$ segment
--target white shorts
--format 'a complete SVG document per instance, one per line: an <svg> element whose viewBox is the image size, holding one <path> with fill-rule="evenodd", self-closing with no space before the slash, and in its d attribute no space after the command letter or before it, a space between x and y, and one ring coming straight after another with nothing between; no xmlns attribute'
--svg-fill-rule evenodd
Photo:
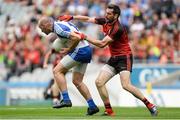
<svg viewBox="0 0 180 120"><path fill-rule="evenodd" d="M73 72L80 72L78 73L84 74L86 70L87 66L88 63L82 63L74 60L68 55L67 55L63 57L60 62L65 68L69 70L69 69L73 68Z"/></svg>

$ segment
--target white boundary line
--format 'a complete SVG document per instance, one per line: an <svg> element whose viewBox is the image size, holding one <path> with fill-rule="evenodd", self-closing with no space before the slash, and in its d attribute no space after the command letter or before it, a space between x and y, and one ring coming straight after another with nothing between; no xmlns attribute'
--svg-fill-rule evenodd
<svg viewBox="0 0 180 120"><path fill-rule="evenodd" d="M18 107L20 108L0 108L0 110L22 110L20 109L24 110L27 109L28 110L41 109L54 109L50 107L46 107L42 108L39 107L35 108L37 107L32 108L34 107L30 108Z"/></svg>

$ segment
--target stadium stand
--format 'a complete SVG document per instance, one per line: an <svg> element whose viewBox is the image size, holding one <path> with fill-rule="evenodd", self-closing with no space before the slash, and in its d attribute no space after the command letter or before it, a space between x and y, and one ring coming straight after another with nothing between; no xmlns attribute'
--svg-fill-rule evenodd
<svg viewBox="0 0 180 120"><path fill-rule="evenodd" d="M30 71L42 65L43 56L45 52L48 48L49 41L45 41L37 34L36 25L39 17L44 15L49 16L57 17L57 16L65 13L68 14L79 14L93 16L103 16L105 7L108 2L116 2L120 7L122 11L121 18L121 23L129 30L129 34L133 50L137 52L134 53L135 62L152 63L166 64L169 63L179 63L179 34L178 7L172 2L168 0L164 1L162 0L163 4L159 3L163 8L163 9L156 8L153 10L150 8L157 3L154 1L145 0L135 1L134 0L122 1L114 0L110 1L106 0L90 1L80 0L82 1L73 0L75 1L67 1L63 3L64 1L51 0L51 1L46 0L44 1L33 1L35 0L23 1L24 0L14 2L10 0L1 1L0 2L1 14L0 19L3 26L0 28L1 44L5 45L1 47L1 51L6 54L0 54L8 61L12 59L11 63L7 62L5 64L7 69L9 67L11 73L7 75L8 77L3 79L8 79L12 74L19 75L27 69ZM102 34L99 33L100 28L96 26L87 24L76 23L82 30L91 35L95 37L102 37ZM94 56L96 61L103 62L107 60L109 56L105 50L101 50L94 48ZM12 69L20 67L22 68L16 69L17 73ZM8 49L11 49L15 50L10 52ZM92 28L95 33L91 32ZM13 54L16 54L13 59ZM25 60L18 60L20 58ZM19 64L17 63L22 62Z"/></svg>
<svg viewBox="0 0 180 120"><path fill-rule="evenodd" d="M0 81L19 82L44 82L46 83L53 78L52 71L52 64L46 69L42 69L42 61L43 61L45 52L50 48L51 41L45 41L44 38L36 26L40 17L45 16L50 16L55 18L59 15L65 14L69 14L73 15L77 14L102 17L106 6L109 2L117 2L115 3L121 7L121 23L128 29L131 46L133 50L135 63L155 64L155 63L164 65L169 64L180 64L180 12L179 14L180 9L178 0L159 0L155 1L151 0L87 0L17 0L0 0L0 21L1 25L0 30L0 70L4 72L0 72ZM92 46L94 51L93 60L91 68L87 70L89 74L93 74L101 64L108 59L109 55L106 48L103 50ZM102 38L101 28L95 25L84 23L74 22L78 27L87 34L98 38ZM49 62L51 64L54 59L53 56ZM35 91L34 92L35 96L43 97L41 95L37 95ZM22 91L26 94L31 94L27 91ZM11 94L15 96L12 89Z"/></svg>

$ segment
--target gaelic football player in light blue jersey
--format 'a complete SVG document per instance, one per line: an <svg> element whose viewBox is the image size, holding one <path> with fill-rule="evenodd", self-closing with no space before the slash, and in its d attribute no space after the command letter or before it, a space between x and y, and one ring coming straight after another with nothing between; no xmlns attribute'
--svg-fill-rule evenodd
<svg viewBox="0 0 180 120"><path fill-rule="evenodd" d="M91 49L87 41L81 41L86 37L82 35L84 34L79 34L76 32L80 32L77 27L73 24L69 22L65 22L61 21L62 22L54 21L53 19L49 18L42 18L39 22L39 28L47 35L51 33L55 40L58 37L63 40L68 40L68 47L64 48L63 47L60 51L61 54L66 54L54 68L53 70L54 78L55 79L60 90L62 94L63 99L60 103L53 107L56 107L54 108L70 107L73 105L72 104L68 94L67 86L65 76L66 72L70 69L73 68L73 83L79 91L81 94L86 100L89 106L87 111L87 115L92 115L100 111L94 102L89 91L87 87L83 82L83 77L86 70L87 64L91 61L92 53Z"/></svg>

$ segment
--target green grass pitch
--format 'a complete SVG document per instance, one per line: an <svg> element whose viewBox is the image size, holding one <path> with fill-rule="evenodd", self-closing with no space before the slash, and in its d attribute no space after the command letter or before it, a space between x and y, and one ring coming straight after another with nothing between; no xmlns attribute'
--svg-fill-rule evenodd
<svg viewBox="0 0 180 120"><path fill-rule="evenodd" d="M151 117L149 111L144 107L135 107L129 108L131 107L126 108L122 107L113 107L116 114L117 115L113 117L105 116L101 116L104 110L101 106L100 111L100 112L92 116L88 116L84 115L86 114L87 107L75 107L59 109L53 109L49 106L13 106L5 107L1 106L0 109L0 119L49 119L47 120L54 119L72 119L77 120L81 119L85 120L92 119L97 120L101 119L105 120L112 119L122 119L120 120L129 119L135 119L140 120L145 119L143 120L152 119L167 119L180 119L180 108L159 108L159 115L156 117Z"/></svg>

